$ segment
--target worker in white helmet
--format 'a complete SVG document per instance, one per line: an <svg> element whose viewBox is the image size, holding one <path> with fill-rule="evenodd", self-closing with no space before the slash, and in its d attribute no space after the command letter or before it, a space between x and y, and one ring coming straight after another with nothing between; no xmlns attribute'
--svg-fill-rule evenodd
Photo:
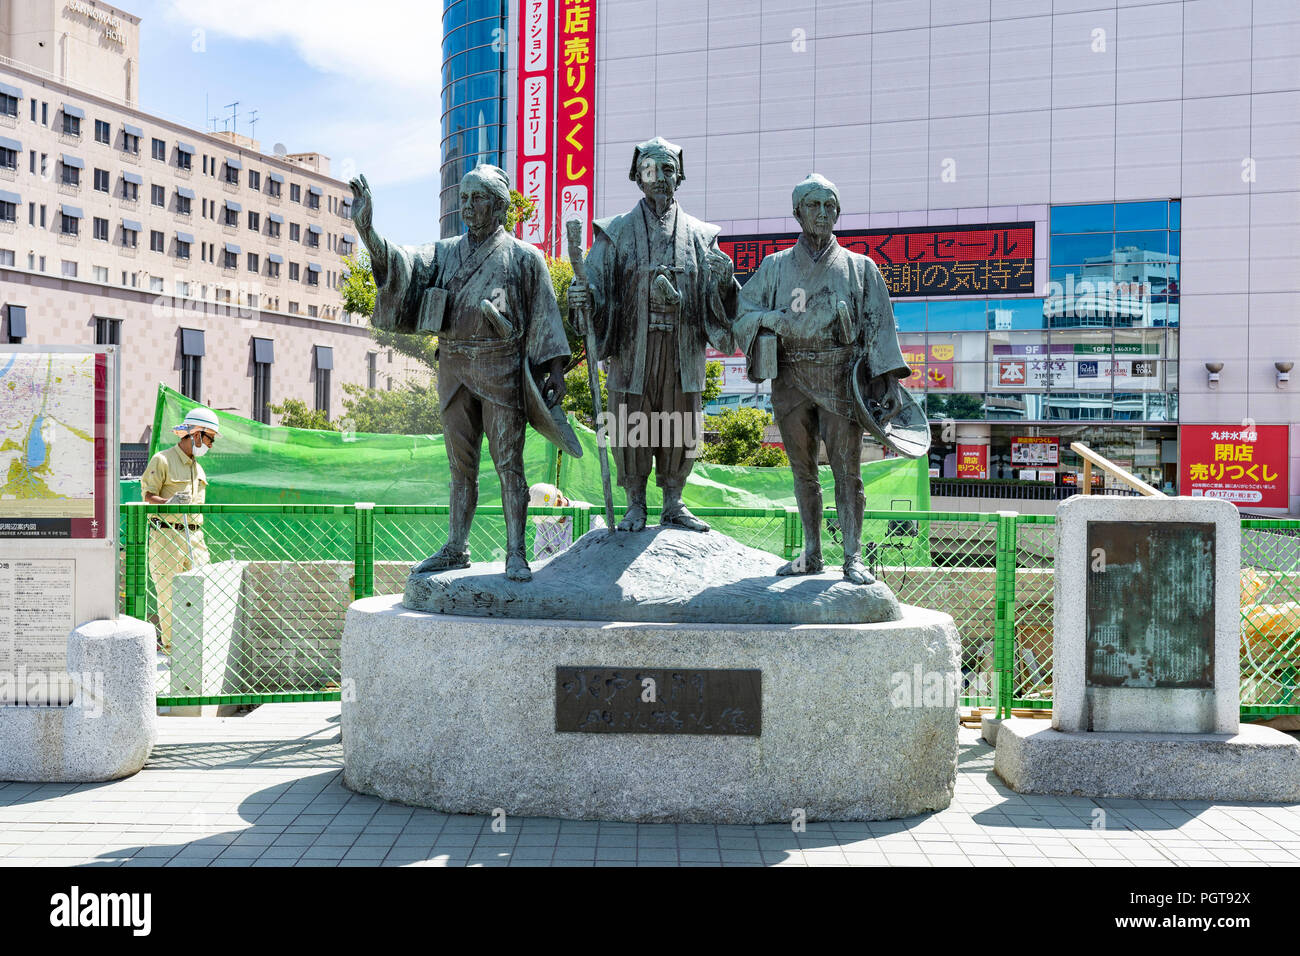
<svg viewBox="0 0 1300 956"><path fill-rule="evenodd" d="M191 410L180 424L172 428L178 439L176 444L153 455L141 479L142 497L145 502L156 504L205 504L206 472L197 460L206 454L220 434L217 416L208 408L200 406ZM155 584L160 633L159 644L166 653L171 653L172 633L171 595L173 578L176 574L208 563L209 556L202 530L203 515L199 514L165 514L149 516L151 525L148 548L149 571Z"/></svg>

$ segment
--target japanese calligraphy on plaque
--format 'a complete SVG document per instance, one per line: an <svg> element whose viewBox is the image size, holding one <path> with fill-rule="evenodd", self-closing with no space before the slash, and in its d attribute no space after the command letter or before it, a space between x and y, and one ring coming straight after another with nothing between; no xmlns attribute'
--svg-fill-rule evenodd
<svg viewBox="0 0 1300 956"><path fill-rule="evenodd" d="M556 667L556 732L735 735L761 736L761 670L746 670L572 667Z"/></svg>
<svg viewBox="0 0 1300 956"><path fill-rule="evenodd" d="M1211 523L1177 522L1088 522L1088 569L1086 593L1086 685L1093 687L1172 688L1213 688L1215 605L1215 526Z"/></svg>
<svg viewBox="0 0 1300 956"><path fill-rule="evenodd" d="M1034 291L1034 222L959 225L943 227L912 227L835 233L842 247L870 257L880 269L892 297L943 295L980 295ZM720 237L719 246L735 262L735 276L743 285L766 255L794 246L799 233Z"/></svg>

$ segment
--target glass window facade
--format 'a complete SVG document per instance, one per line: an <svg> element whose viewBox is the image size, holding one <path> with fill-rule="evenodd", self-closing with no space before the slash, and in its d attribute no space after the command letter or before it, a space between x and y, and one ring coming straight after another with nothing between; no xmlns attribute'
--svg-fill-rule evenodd
<svg viewBox="0 0 1300 956"><path fill-rule="evenodd" d="M1056 206L1049 209L1047 285L1041 298L898 301L894 307L903 351L915 374L906 384L924 404L932 425L931 470L940 477L955 477L957 438L939 422L987 423L989 478L1061 482L1076 480L1082 464L1068 447L1079 440L1158 487L1173 491L1177 461L1180 204L1177 200L1153 201ZM1017 436L1047 436L1059 440L1059 456L1051 468L1031 467L1011 459Z"/></svg>
<svg viewBox="0 0 1300 956"><path fill-rule="evenodd" d="M440 234L443 239L460 234L464 228L459 212L458 184L465 172L482 162L502 166L505 141L505 85L508 35L507 0L444 0L442 56Z"/></svg>
<svg viewBox="0 0 1300 956"><path fill-rule="evenodd" d="M1002 421L1116 421L1171 422L1177 421L1177 380L1179 204L1177 200L1052 207L1050 214L1047 295L1033 298L911 301L895 303L895 314L904 350L915 374L908 384L924 399L931 420Z"/></svg>

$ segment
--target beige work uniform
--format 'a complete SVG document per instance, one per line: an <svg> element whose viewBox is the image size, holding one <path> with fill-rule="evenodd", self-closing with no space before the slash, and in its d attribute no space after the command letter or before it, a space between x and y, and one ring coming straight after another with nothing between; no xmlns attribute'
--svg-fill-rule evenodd
<svg viewBox="0 0 1300 956"><path fill-rule="evenodd" d="M201 528L203 515L170 514L151 516L148 550L149 570L155 584L160 632L164 648L170 652L172 640L172 585L175 574L208 563L209 555ZM141 478L142 493L155 495L168 499L178 492L189 492L193 504L203 504L207 480L202 466L175 445L154 455Z"/></svg>

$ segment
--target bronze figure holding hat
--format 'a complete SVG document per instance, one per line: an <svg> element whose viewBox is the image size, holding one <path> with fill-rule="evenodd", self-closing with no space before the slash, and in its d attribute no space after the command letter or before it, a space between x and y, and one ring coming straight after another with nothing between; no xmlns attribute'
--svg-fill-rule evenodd
<svg viewBox="0 0 1300 956"><path fill-rule="evenodd" d="M814 173L796 186L793 193L794 215L804 230L794 247L766 256L744 287L733 334L747 357L750 380L772 379L773 410L790 460L806 546L803 554L780 569L780 574L814 574L823 571L821 536L823 502L818 473L818 442L824 440L835 484L835 498L845 553L844 578L859 585L875 583L861 556L861 533L864 510L861 453L864 430L895 452L914 459L928 451L929 431L924 412L900 383L912 373L902 356L887 287L877 267L869 258L841 247L832 232L841 210L836 185Z"/></svg>
<svg viewBox="0 0 1300 956"><path fill-rule="evenodd" d="M506 577L521 582L532 578L526 557L525 526L529 492L523 469L525 427L528 422L553 441L570 445L570 437L557 432L563 419L553 414L565 392L563 370L570 353L548 268L538 249L507 234L504 229L509 202L509 179L500 168L482 163L464 175L460 184L460 209L469 233L416 248L402 248L380 237L372 227L373 199L364 177L353 180L353 218L369 251L377 290L372 323L379 328L438 334L438 386L445 441L451 471L449 533L445 547L415 567L412 574L469 567L468 537L477 505L480 450L485 433L500 483L507 538Z"/></svg>

